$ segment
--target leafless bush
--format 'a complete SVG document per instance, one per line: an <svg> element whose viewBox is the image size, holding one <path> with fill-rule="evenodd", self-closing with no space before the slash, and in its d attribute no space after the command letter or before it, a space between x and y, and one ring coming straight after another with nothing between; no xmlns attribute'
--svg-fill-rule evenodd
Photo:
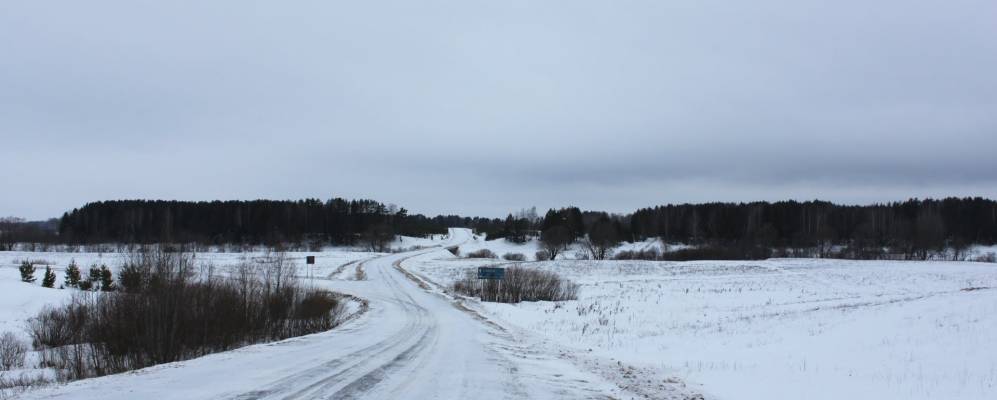
<svg viewBox="0 0 997 400"><path fill-rule="evenodd" d="M521 262L526 260L524 255L520 253L507 253L502 256L503 260L514 261L519 261Z"/></svg>
<svg viewBox="0 0 997 400"><path fill-rule="evenodd" d="M122 266L121 285L124 290L116 292L80 292L68 303L60 307L46 309L31 321L29 326L35 346L41 351L43 364L58 370L69 380L121 372L157 364L182 360L249 344L286 338L329 329L337 324L343 311L338 298L330 293L307 289L299 285L294 266L282 253L275 252L257 260L246 259L227 277L216 276L211 266L197 265L190 253L157 251L133 254L127 264Z"/></svg>
<svg viewBox="0 0 997 400"><path fill-rule="evenodd" d="M670 252L661 252L655 248L637 251L621 251L616 253L613 258L619 260L652 260L675 261L714 260L753 260L766 259L773 256L772 250L763 247L733 244L729 245L712 245L700 247L683 249Z"/></svg>
<svg viewBox="0 0 997 400"><path fill-rule="evenodd" d="M0 337L0 369L5 371L24 366L25 355L28 349L26 345L12 332L4 332Z"/></svg>
<svg viewBox="0 0 997 400"><path fill-rule="evenodd" d="M719 260L758 260L770 258L773 255L771 249L763 247L740 245L735 244L733 245L720 245L683 249L677 251L662 253L661 259L669 261Z"/></svg>
<svg viewBox="0 0 997 400"><path fill-rule="evenodd" d="M980 262L993 263L997 263L997 253L991 252L978 256L973 261Z"/></svg>
<svg viewBox="0 0 997 400"><path fill-rule="evenodd" d="M479 249L481 250L474 251L467 254L466 258L489 258L494 259L498 257L489 249Z"/></svg>
<svg viewBox="0 0 997 400"><path fill-rule="evenodd" d="M23 372L19 374L11 374L0 376L0 399L12 399L17 398L20 393L32 388L46 385L52 382L42 374L27 372Z"/></svg>
<svg viewBox="0 0 997 400"><path fill-rule="evenodd" d="M482 301L509 303L517 303L523 301L561 301L577 299L578 285L561 277L553 272L515 266L507 269L503 280L479 280L472 270L463 279L454 283L453 288L454 292L469 296L480 297Z"/></svg>
<svg viewBox="0 0 997 400"><path fill-rule="evenodd" d="M635 251L629 250L617 252L613 257L615 260L661 260L661 253L655 248L651 248L651 249Z"/></svg>
<svg viewBox="0 0 997 400"><path fill-rule="evenodd" d="M546 261L551 259L550 257L550 253L546 250L540 250L535 253L535 257L537 261Z"/></svg>

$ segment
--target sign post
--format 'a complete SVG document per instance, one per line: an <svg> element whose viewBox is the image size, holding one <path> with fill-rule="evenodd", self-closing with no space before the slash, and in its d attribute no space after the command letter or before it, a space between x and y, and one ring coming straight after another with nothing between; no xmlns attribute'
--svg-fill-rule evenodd
<svg viewBox="0 0 997 400"><path fill-rule="evenodd" d="M500 296L501 296L502 284L505 274L505 269L496 267L478 267L478 279L484 281L481 285L481 299L486 301L486 297L492 300Z"/></svg>
<svg viewBox="0 0 997 400"><path fill-rule="evenodd" d="M315 256L306 256L306 269L307 267L311 286L314 287L314 282L313 267L312 267L315 263Z"/></svg>
<svg viewBox="0 0 997 400"><path fill-rule="evenodd" d="M505 270L504 268L488 267L478 267L478 279L489 280L500 280L504 279Z"/></svg>

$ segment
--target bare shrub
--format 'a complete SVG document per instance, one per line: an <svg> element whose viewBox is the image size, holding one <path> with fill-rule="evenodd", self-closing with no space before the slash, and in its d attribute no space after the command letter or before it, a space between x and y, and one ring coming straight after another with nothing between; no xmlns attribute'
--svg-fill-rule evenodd
<svg viewBox="0 0 997 400"><path fill-rule="evenodd" d="M553 272L515 266L507 269L503 280L478 280L475 271L469 271L465 278L454 283L453 288L454 292L469 296L479 297L483 301L510 303L517 303L523 301L561 301L577 299L578 285L561 277Z"/></svg>
<svg viewBox="0 0 997 400"><path fill-rule="evenodd" d="M21 373L19 374L12 374L0 376L0 399L14 399L19 397L19 394L32 388L48 385L52 382L46 378L44 374L30 373Z"/></svg>
<svg viewBox="0 0 997 400"><path fill-rule="evenodd" d="M613 257L615 260L661 260L661 253L655 248L645 250L633 251L629 250L617 252Z"/></svg>
<svg viewBox="0 0 997 400"><path fill-rule="evenodd" d="M682 249L677 251L662 253L660 259L670 261L720 260L758 260L770 258L773 255L771 249L757 246L746 246L734 244L732 245L719 245Z"/></svg>
<svg viewBox="0 0 997 400"><path fill-rule="evenodd" d="M28 349L26 345L12 332L4 332L0 337L0 368L5 371L17 368L23 367L26 353Z"/></svg>
<svg viewBox="0 0 997 400"><path fill-rule="evenodd" d="M683 249L671 252L661 252L654 248L637 251L621 251L616 253L613 258L619 260L684 261L707 260L758 260L773 257L773 250L763 247L732 244L730 245L714 245Z"/></svg>
<svg viewBox="0 0 997 400"><path fill-rule="evenodd" d="M34 345L42 352L42 364L56 369L68 380L116 373L157 364L183 360L254 343L281 339L330 329L337 324L343 311L338 296L299 285L294 266L282 253L274 252L258 260L244 259L231 275L224 277L216 276L211 266L197 265L190 253L157 251L134 254L122 270L121 292L80 292L68 303L60 307L46 309L29 322Z"/></svg>
<svg viewBox="0 0 997 400"><path fill-rule="evenodd" d="M546 261L551 259L551 257L550 253L546 250L540 250L535 253L535 257L537 261Z"/></svg>
<svg viewBox="0 0 997 400"><path fill-rule="evenodd" d="M521 262L526 260L525 255L524 255L520 253L506 253L501 257L505 260L512 261L519 261Z"/></svg>
<svg viewBox="0 0 997 400"><path fill-rule="evenodd" d="M973 261L980 262L993 263L997 263L997 253L991 252L978 256Z"/></svg>
<svg viewBox="0 0 997 400"><path fill-rule="evenodd" d="M488 249L479 249L481 250L474 251L467 254L466 258L485 258L494 259L498 257L490 250Z"/></svg>

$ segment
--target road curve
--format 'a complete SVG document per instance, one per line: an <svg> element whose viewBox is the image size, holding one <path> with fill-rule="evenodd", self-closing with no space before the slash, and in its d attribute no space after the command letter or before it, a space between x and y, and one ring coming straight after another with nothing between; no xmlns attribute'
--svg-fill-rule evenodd
<svg viewBox="0 0 997 400"><path fill-rule="evenodd" d="M370 309L359 318L331 331L264 345L257 345L187 361L157 366L129 373L79 381L26 393L24 398L67 399L235 399L490 399L609 398L607 385L557 359L524 349L508 332L474 318L440 295L425 291L394 267L409 258L430 256L437 248L393 254L365 261L361 265L368 278L364 281L321 280L322 286L368 299ZM468 230L451 230L450 243L461 243L471 235Z"/></svg>

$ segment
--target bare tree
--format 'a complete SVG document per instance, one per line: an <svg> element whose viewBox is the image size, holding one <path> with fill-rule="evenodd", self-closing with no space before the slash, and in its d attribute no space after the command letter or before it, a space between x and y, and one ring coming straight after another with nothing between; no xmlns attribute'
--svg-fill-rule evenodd
<svg viewBox="0 0 997 400"><path fill-rule="evenodd" d="M394 234L390 226L385 223L371 225L363 234L363 241L371 252L386 252L388 245L394 238Z"/></svg>
<svg viewBox="0 0 997 400"><path fill-rule="evenodd" d="M606 259L610 254L611 250L620 243L620 235L614 223L609 218L600 218L594 222L589 230L588 237L584 244L593 259L600 260Z"/></svg>
<svg viewBox="0 0 997 400"><path fill-rule="evenodd" d="M546 229L542 232L540 240L543 247L550 255L550 260L556 259L557 255L564 251L573 242L574 236L568 229L561 225L556 225Z"/></svg>
<svg viewBox="0 0 997 400"><path fill-rule="evenodd" d="M25 356L27 352L27 347L16 335L11 332L4 332L0 337L0 370L6 371L15 368L22 367L24 364Z"/></svg>

